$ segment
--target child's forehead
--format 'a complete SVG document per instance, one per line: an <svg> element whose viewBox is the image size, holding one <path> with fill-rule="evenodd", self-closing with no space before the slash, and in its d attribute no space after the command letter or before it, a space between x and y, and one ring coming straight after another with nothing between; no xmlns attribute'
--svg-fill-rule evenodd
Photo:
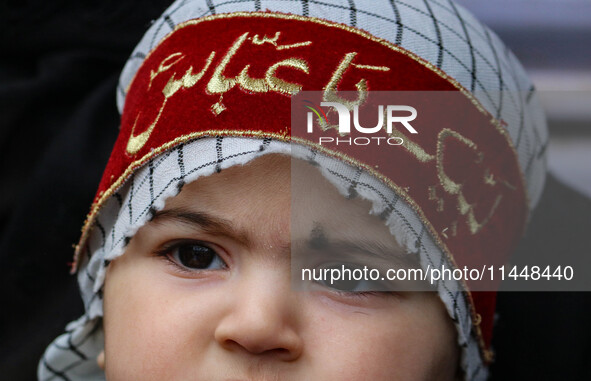
<svg viewBox="0 0 591 381"><path fill-rule="evenodd" d="M253 236L260 236L260 233L276 229L288 234L291 240L307 239L320 229L325 234L334 239L355 239L381 242L385 245L397 246L384 221L370 213L372 203L361 198L346 198L325 178L317 167L305 161L278 154L267 154L244 165L237 165L186 184L178 195L167 200L165 207L158 215L166 214L170 211L183 211L206 215L219 219L234 227L236 231L244 231Z"/></svg>
<svg viewBox="0 0 591 381"><path fill-rule="evenodd" d="M317 166L303 160L281 154L267 154L240 165L235 165L210 175L198 178L190 183L184 184L179 196L171 198L168 203L190 202L191 197L198 198L200 203L209 202L214 203L255 202L261 194L273 195L274 200L283 195L284 201L312 202L316 199L321 198L335 202L347 201L338 192L334 186L323 176Z"/></svg>
<svg viewBox="0 0 591 381"><path fill-rule="evenodd" d="M290 194L291 164L292 159L285 155L273 154L268 154L242 165L236 165L203 177L200 177L193 181L184 185L179 195L168 200L167 205L177 205L191 206L196 202L202 206L207 206L219 208L233 208L235 204L240 204L245 202L254 203L264 194L268 197L272 194L274 201L288 202Z"/></svg>
<svg viewBox="0 0 591 381"><path fill-rule="evenodd" d="M339 193L337 189L321 172L314 164L295 158L280 154L268 154L241 165L236 165L205 177L201 177L192 182L185 184L179 194L167 201L167 206L174 207L190 207L195 205L200 208L207 207L224 207L233 208L233 205L242 205L264 209L268 209L276 203L281 203L281 207L288 212L295 207L294 215L300 215L310 207L334 210L363 210L363 214L369 215L371 203L360 198L348 198ZM267 206L257 205L258 202Z"/></svg>

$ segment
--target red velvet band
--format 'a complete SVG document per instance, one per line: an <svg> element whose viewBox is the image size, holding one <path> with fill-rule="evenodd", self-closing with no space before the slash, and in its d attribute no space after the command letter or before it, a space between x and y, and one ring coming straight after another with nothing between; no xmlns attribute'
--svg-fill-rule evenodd
<svg viewBox="0 0 591 381"><path fill-rule="evenodd" d="M179 26L152 51L138 71L128 90L119 136L101 182L86 229L102 203L134 170L156 154L195 137L220 135L261 137L268 136L288 141L294 136L316 145L319 136L340 137L334 129L307 134L291 127L291 95L305 91L339 90L388 91L454 91L453 106L443 103L427 112L430 103L417 98L400 99L395 104L415 104L419 115L413 125L419 133L414 134L398 129L406 143L402 146L381 145L372 149L343 145L324 146L330 150L345 154L353 161L370 169L392 185L415 209L444 251L452 256L459 267L471 267L491 262L502 264L520 237L526 216L526 199L516 154L499 124L457 83L427 62L400 48L356 29L322 20L272 13L237 13L193 20ZM490 345L495 293L474 296L475 311L482 316L481 326L485 349ZM351 137L364 135L353 131Z"/></svg>

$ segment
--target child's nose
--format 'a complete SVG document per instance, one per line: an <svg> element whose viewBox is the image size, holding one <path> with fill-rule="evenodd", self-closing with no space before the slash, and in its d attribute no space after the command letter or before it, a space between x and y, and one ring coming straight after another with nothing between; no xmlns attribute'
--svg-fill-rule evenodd
<svg viewBox="0 0 591 381"><path fill-rule="evenodd" d="M259 272L256 277L242 279L236 283L236 294L229 296L232 300L231 305L217 326L215 332L215 340L224 348L231 351L245 351L251 354L271 357L281 361L292 361L300 357L303 347L303 341L298 328L301 311L298 301L298 295L290 289L289 275L279 274L271 270Z"/></svg>

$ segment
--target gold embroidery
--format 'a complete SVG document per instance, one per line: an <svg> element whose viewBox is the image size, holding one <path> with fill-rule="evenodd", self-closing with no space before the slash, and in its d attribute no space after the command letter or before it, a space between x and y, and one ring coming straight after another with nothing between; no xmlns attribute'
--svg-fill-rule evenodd
<svg viewBox="0 0 591 381"><path fill-rule="evenodd" d="M169 69L175 64L184 58L181 52L177 52L170 55L163 60L160 64L156 72L152 70L150 72L150 79L148 87L148 89L150 89L152 84L153 79L159 74ZM180 57L172 62L168 63L169 60L179 56L181 56Z"/></svg>
<svg viewBox="0 0 591 381"><path fill-rule="evenodd" d="M245 90L253 92L263 92L274 91L288 95L301 91L301 85L285 81L277 77L275 73L279 67L289 67L297 69L307 74L309 73L307 62L301 59L289 58L278 62L270 66L267 70L264 78L257 79L249 77L248 72L250 65L246 65L240 73L237 78L226 78L223 73L232 58L247 38L250 32L245 32L234 42L214 71L207 85L208 92L222 94L228 91L237 84ZM193 87L203 76L211 64L216 54L213 50L209 56L203 69L197 74L193 74L193 66L190 67L180 79L176 79L174 73L162 90L164 98L155 120L150 125L147 130L136 136L134 134L137 121L137 117L132 128L132 132L127 144L126 150L128 154L134 155L145 145L158 122L169 98L176 94L180 89ZM181 52L177 52L165 58L160 64L157 71L150 73L151 82L157 75L169 69L184 57ZM272 39L265 36L262 40L256 34L253 39L253 43L257 44L270 43L276 46L277 39L281 36L279 31ZM216 116L227 108L219 101L210 107Z"/></svg>
<svg viewBox="0 0 591 381"><path fill-rule="evenodd" d="M294 58L289 58L278 62L272 65L267 71L265 75L265 78L270 89L285 94L294 94L300 91L302 86L298 84L290 83L276 77L275 73L277 69L282 66L295 68L307 74L309 73L308 67L307 63L303 60Z"/></svg>
<svg viewBox="0 0 591 381"><path fill-rule="evenodd" d="M418 145L403 135L393 127L391 136L398 137L404 136L405 142L403 146L421 162L428 162L436 159L437 174L441 185L446 192L457 197L458 206L458 210L461 215L466 216L466 222L472 235L476 234L490 221L502 199L501 195L496 196L492 207L486 217L481 221L477 221L474 210L475 205L469 204L461 190L462 185L455 182L445 173L443 156L444 142L448 137L453 137L474 150L478 158L477 163L482 162L484 157L483 153L477 150L476 144L462 135L449 129L444 129L438 134L437 149L436 156L431 155L426 152ZM444 210L444 200L436 196L435 191L435 187L429 187L429 200L437 200L437 208L436 210L440 212ZM493 186L497 184L487 167L484 176L483 183ZM514 190L516 189L504 181L502 182Z"/></svg>
<svg viewBox="0 0 591 381"><path fill-rule="evenodd" d="M220 63L216 68L210 80L207 85L207 91L212 94L217 94L224 93L231 89L236 83L236 80L224 77L223 72L233 56L234 56L240 47L244 42L250 32L246 32L239 37L233 44L228 51Z"/></svg>
<svg viewBox="0 0 591 381"><path fill-rule="evenodd" d="M192 74L193 66L190 67L182 78L182 86L185 88L189 88L195 85L203 76L211 64L215 55L215 51L211 51L210 55L206 61L206 65L200 72L196 74Z"/></svg>
<svg viewBox="0 0 591 381"><path fill-rule="evenodd" d="M435 200L437 199L436 192L436 187L434 186L429 186L428 189L428 196L429 200Z"/></svg>
<svg viewBox="0 0 591 381"><path fill-rule="evenodd" d="M246 65L240 73L237 79L237 81L243 89L254 92L265 92L269 91L269 87L265 79L255 79L248 76L248 70L250 67L250 65Z"/></svg>
<svg viewBox="0 0 591 381"><path fill-rule="evenodd" d="M509 183L505 180L501 180L503 184L504 185L508 188L514 191L515 190L517 189L516 186L513 185Z"/></svg>
<svg viewBox="0 0 591 381"><path fill-rule="evenodd" d="M340 132L339 127L337 124L330 124L326 122L323 118L318 118L317 120L320 127L322 131L327 131L330 129L334 129L340 137L341 136L345 136L346 134L347 133Z"/></svg>
<svg viewBox="0 0 591 381"><path fill-rule="evenodd" d="M358 100L352 101L339 97L336 93L338 85L347 69L352 66L359 69L381 71L389 71L390 67L359 64L353 62L358 53L356 52L350 52L345 55L331 76L331 77L324 89L323 100L327 102L336 102L345 105L349 110L353 110L354 106L359 106L364 103L367 98L367 80L363 78L355 85L359 94Z"/></svg>
<svg viewBox="0 0 591 381"><path fill-rule="evenodd" d="M212 112L216 115L218 115L226 109L225 105L222 104L222 102L223 96L220 96L219 100L211 106Z"/></svg>
<svg viewBox="0 0 591 381"><path fill-rule="evenodd" d="M216 68L210 80L207 85L207 91L211 94L222 94L228 91L237 84L243 89L248 91L260 93L263 92L274 91L282 94L291 95L300 92L302 85L288 82L276 77L275 72L281 66L294 68L302 71L307 74L309 73L308 65L306 61L296 58L289 58L278 62L270 66L265 73L265 78L251 78L248 74L250 65L245 66L236 78L226 78L222 73L238 50L247 38L249 33L247 31L237 39L230 48L220 63ZM265 36L261 39L256 34L252 40L253 44L261 45L264 43L269 43L276 46L276 42L280 35L278 31L273 38Z"/></svg>
<svg viewBox="0 0 591 381"><path fill-rule="evenodd" d="M488 214L482 221L477 221L474 211L474 206L467 201L462 191L462 185L453 181L446 173L444 169L444 155L445 141L448 137L452 137L461 142L465 145L478 153L476 144L462 135L456 132L446 128L439 132L437 143L437 159L436 163L437 173L440 183L448 193L457 196L458 208L461 215L466 216L468 226L471 234L475 234L481 230L491 219L502 198L501 194L496 196L493 205Z"/></svg>
<svg viewBox="0 0 591 381"><path fill-rule="evenodd" d="M373 70L379 71L383 71L385 72L390 70L390 68L385 66L381 66L365 65L357 64L353 63L352 66L360 69Z"/></svg>
<svg viewBox="0 0 591 381"><path fill-rule="evenodd" d="M438 177L441 185L446 192L456 196L458 204L458 210L461 215L466 216L466 222L472 235L475 234L481 230L491 219L502 198L502 195L497 195L491 209L486 217L480 222L476 220L474 209L475 205L469 204L461 190L463 185L453 181L446 173L444 169L444 154L445 140L449 137L453 137L475 151L478 157L483 157L482 152L478 151L475 143L455 131L448 129L443 129L438 135L436 156L431 155L426 152L419 146L405 137L405 143L404 147L418 159L422 162L428 162L436 159L435 163ZM439 213L444 210L444 200L436 195L436 186L430 186L428 189L428 199L438 202L436 209ZM489 172L485 172L483 181L490 185L495 185L486 182L490 181ZM401 136L400 132L394 128L391 136Z"/></svg>
<svg viewBox="0 0 591 381"><path fill-rule="evenodd" d="M203 69L197 74L192 74L193 66L190 67L180 80L173 79L176 73L171 76L168 82L162 91L164 96L164 100L160 108L156 117L148 129L136 136L134 133L137 121L139 117L140 112L136 117L131 133L126 146L126 150L129 155L134 155L145 145L157 124L169 98L173 96L176 92L182 88L189 88L195 85L202 77L209 67L216 53L212 52L207 59ZM169 55L163 62L170 58Z"/></svg>
<svg viewBox="0 0 591 381"><path fill-rule="evenodd" d="M171 77L168 82L163 89L162 92L166 100L175 94L179 90L182 88L189 88L194 86L203 76L208 69L212 62L215 56L215 52L211 52L209 56L206 60L206 63L203 68L200 72L196 74L192 74L193 66L191 66L179 80L174 79L174 73Z"/></svg>
<svg viewBox="0 0 591 381"><path fill-rule="evenodd" d="M132 128L131 134L126 146L126 150L128 154L133 155L139 151L145 144L149 138L155 126L159 119L163 109L162 106L155 120L146 131L143 132L136 136L134 134L135 129L140 113L137 115Z"/></svg>
<svg viewBox="0 0 591 381"><path fill-rule="evenodd" d="M444 202L443 198L438 197L436 193L436 186L430 186L429 185L428 190L429 195L428 196L429 200L436 201L437 207L436 211L441 212L444 210Z"/></svg>
<svg viewBox="0 0 591 381"><path fill-rule="evenodd" d="M457 199L460 206L460 210L464 210L467 212L461 214L468 214L468 225L472 234L476 234L478 232L490 221L502 199L502 195L498 195L495 199L494 203L490 210L488 215L480 222L476 220L473 209L472 205L468 204L463 195Z"/></svg>
<svg viewBox="0 0 591 381"><path fill-rule="evenodd" d="M276 48L277 44L277 41L279 38L281 32L277 31L274 37L272 38L265 36L261 39L259 38L258 34L255 34L252 39L252 43L256 45L261 45L265 43L269 43L275 46Z"/></svg>
<svg viewBox="0 0 591 381"><path fill-rule="evenodd" d="M303 41L305 42L296 43L285 45L281 45L277 46L277 50L285 50L299 47L308 46L312 44L312 41Z"/></svg>
<svg viewBox="0 0 591 381"><path fill-rule="evenodd" d="M489 172L491 171L487 168L485 171L484 176L484 183L491 186L495 186L497 183L492 173Z"/></svg>
<svg viewBox="0 0 591 381"><path fill-rule="evenodd" d="M437 173L441 184L447 192L454 195L460 193L461 188L461 184L456 183L448 177L443 168L443 160L445 141L448 137L453 137L475 151L477 150L476 144L462 135L449 129L445 128L439 132L437 142L437 159L436 163Z"/></svg>
<svg viewBox="0 0 591 381"><path fill-rule="evenodd" d="M435 159L434 155L428 153L419 145L402 133L393 125L392 128L392 132L388 135L389 137L403 139L404 143L402 146L405 149L410 153L418 160L423 163L429 162ZM384 118L387 118L387 115L384 115Z"/></svg>
<svg viewBox="0 0 591 381"><path fill-rule="evenodd" d="M328 102L336 102L345 105L349 110L353 110L354 106L358 106L364 103L367 97L367 83L365 79L361 79L356 85L359 95L358 99L354 101L350 101L337 96L336 92L338 84L339 84L345 71L349 68L353 60L358 53L356 52L346 53L345 55L337 67L324 89L323 101Z"/></svg>
<svg viewBox="0 0 591 381"><path fill-rule="evenodd" d="M308 46L312 44L312 41L306 41L297 43L282 45L278 45L277 42L282 32L278 31L272 38L265 36L261 39L258 34L254 35L252 39L252 43L256 45L261 45L265 43L268 43L275 46L276 50L285 50L304 46Z"/></svg>
<svg viewBox="0 0 591 381"><path fill-rule="evenodd" d="M484 158L484 153L480 152L478 152L477 157L477 158L474 162L477 164L479 164L483 162Z"/></svg>

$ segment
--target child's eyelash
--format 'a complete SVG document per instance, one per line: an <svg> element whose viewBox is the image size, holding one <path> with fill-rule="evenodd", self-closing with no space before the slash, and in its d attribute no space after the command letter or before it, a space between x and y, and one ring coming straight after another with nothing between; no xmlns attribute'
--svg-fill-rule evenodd
<svg viewBox="0 0 591 381"><path fill-rule="evenodd" d="M154 251L155 256L164 261L167 266L173 271L182 275L187 275L191 274L191 271L187 269L180 265L170 258L170 253L179 243L174 243L165 245L158 249Z"/></svg>
<svg viewBox="0 0 591 381"><path fill-rule="evenodd" d="M179 247L194 245L208 247L209 249L209 245L205 242L197 240L192 240L186 239L188 240L176 240L168 242L162 245L154 251L154 254L158 256L165 256L169 255L172 251L181 248Z"/></svg>
<svg viewBox="0 0 591 381"><path fill-rule="evenodd" d="M183 245L198 244L203 244L199 241L191 240L173 240L175 241L170 241L162 245L154 251L154 254L158 256L165 256L169 254L173 250Z"/></svg>

